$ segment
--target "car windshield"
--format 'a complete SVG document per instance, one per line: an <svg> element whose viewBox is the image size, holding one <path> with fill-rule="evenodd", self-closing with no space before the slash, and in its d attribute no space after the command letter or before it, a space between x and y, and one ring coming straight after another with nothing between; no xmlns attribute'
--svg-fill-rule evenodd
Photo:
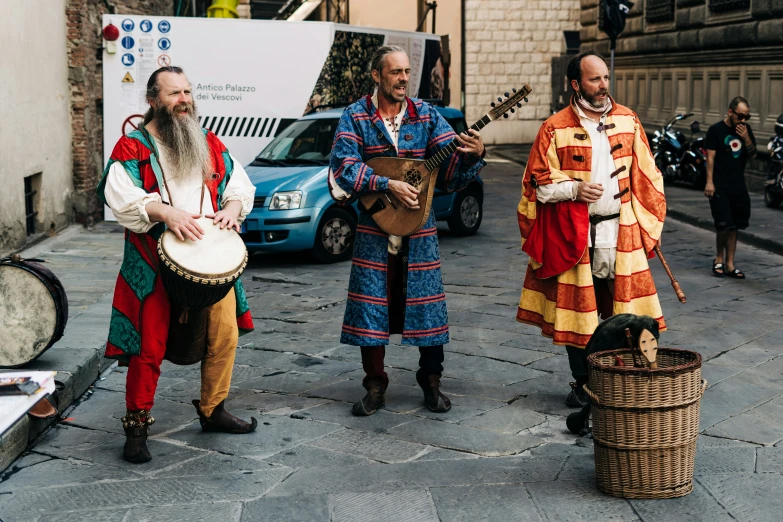
<svg viewBox="0 0 783 522"><path fill-rule="evenodd" d="M257 157L252 164L257 166L278 165L328 165L336 128L339 121L337 118L320 118L316 119L299 120L291 124L270 143Z"/></svg>

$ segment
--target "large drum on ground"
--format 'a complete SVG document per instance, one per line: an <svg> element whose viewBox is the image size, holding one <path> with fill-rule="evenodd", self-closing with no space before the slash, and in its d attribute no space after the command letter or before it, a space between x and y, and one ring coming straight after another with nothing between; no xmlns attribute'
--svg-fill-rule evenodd
<svg viewBox="0 0 783 522"><path fill-rule="evenodd" d="M201 217L197 221L205 233L201 240L194 241L187 239L181 242L171 230L165 231L160 237L157 250L162 264L160 272L163 284L170 298L185 309L196 309L209 307L223 299L228 293L245 269L248 257L247 250L239 234L227 228L222 229L209 218Z"/></svg>
<svg viewBox="0 0 783 522"><path fill-rule="evenodd" d="M15 368L33 361L62 337L68 317L68 302L63 286L54 274L35 260L23 260L17 256L0 259L0 368Z"/></svg>

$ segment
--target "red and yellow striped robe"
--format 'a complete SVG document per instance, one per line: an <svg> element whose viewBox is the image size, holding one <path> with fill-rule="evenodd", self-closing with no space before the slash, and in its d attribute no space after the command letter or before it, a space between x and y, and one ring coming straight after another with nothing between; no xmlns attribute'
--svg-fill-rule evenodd
<svg viewBox="0 0 783 522"><path fill-rule="evenodd" d="M554 344L585 347L599 322L587 241L589 227L587 203L569 201L543 204L537 202L535 186L574 180L591 181L592 149L589 134L582 126L575 108L571 105L548 119L541 128L534 142L523 178L522 197L517 209L523 249L530 257L517 314L517 321L539 326L543 335L553 338ZM613 314L630 313L655 317L662 331L666 330L663 315L648 264L661 233L666 210L662 176L655 166L647 139L635 112L612 101L613 107L606 119L607 131L621 192L628 188L621 198L620 227L618 238Z"/></svg>

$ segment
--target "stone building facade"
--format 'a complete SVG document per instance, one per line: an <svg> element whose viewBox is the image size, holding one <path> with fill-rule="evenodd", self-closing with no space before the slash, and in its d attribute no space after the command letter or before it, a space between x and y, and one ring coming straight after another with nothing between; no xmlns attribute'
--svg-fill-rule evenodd
<svg viewBox="0 0 783 522"><path fill-rule="evenodd" d="M72 220L70 199L73 192L71 173L71 149L69 107L68 60L64 44L66 29L64 0L30 0L19 4L0 17L0 44L6 51L0 55L0 169L2 185L0 192L0 257L25 245L27 241L44 233L61 228Z"/></svg>
<svg viewBox="0 0 783 522"><path fill-rule="evenodd" d="M774 132L774 121L783 111L783 4L778 0L635 0L624 31L617 43L613 93L619 101L635 110L646 125L648 132L678 113L695 113L693 118L701 122L703 130L724 117L729 101L736 96L743 96L749 100L752 117L750 122L763 154L768 136ZM592 48L609 56L609 42L598 29L599 0L581 0L581 30L582 50ZM748 183L758 188L762 168L758 161L753 163L749 172Z"/></svg>
<svg viewBox="0 0 783 522"><path fill-rule="evenodd" d="M508 118L492 124L483 131L486 143L531 143L545 118L549 117L552 94L552 59L566 52L566 46L563 32L579 30L580 0L465 0L465 93L467 118L470 123L484 115L490 108L490 103L499 96L524 83L529 83L534 90L528 102Z"/></svg>
<svg viewBox="0 0 783 522"><path fill-rule="evenodd" d="M174 13L174 0L114 0L108 3L101 0L66 0L67 30L67 45L71 106L71 127L73 143L73 205L77 222L88 223L102 218L104 209L94 193L103 169L103 108L102 59L103 55L102 14L117 14L117 19L113 24L120 25L122 14L146 14L154 16L170 15Z"/></svg>

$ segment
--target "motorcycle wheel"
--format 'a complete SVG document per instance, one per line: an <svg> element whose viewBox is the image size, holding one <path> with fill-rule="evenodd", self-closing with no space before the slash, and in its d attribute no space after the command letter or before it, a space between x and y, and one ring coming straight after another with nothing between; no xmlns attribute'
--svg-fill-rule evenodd
<svg viewBox="0 0 783 522"><path fill-rule="evenodd" d="M773 192L769 187L765 187L764 198L765 206L769 208L778 208L783 201L783 195Z"/></svg>

